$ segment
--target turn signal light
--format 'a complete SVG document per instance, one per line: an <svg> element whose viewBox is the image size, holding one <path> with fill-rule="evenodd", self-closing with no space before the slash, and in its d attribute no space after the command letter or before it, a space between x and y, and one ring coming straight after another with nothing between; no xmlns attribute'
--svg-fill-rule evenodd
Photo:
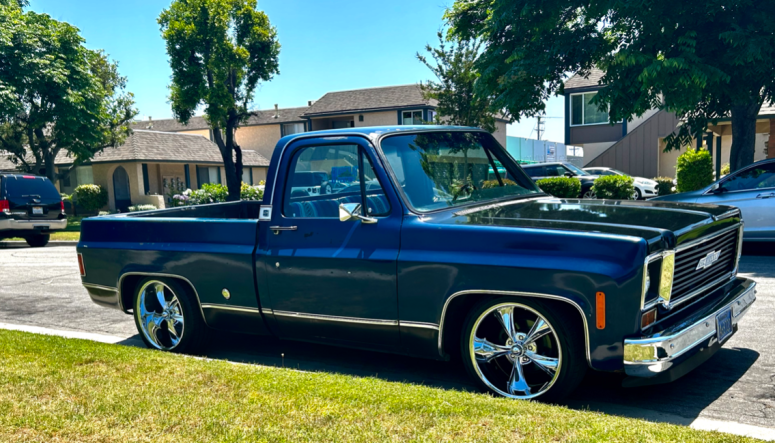
<svg viewBox="0 0 775 443"><path fill-rule="evenodd" d="M84 264L83 262L83 258L81 253L78 253L77 256L80 274L82 277L86 275L85 270Z"/></svg>
<svg viewBox="0 0 775 443"><path fill-rule="evenodd" d="M596 325L597 329L605 329L605 294L602 292L596 292Z"/></svg>
<svg viewBox="0 0 775 443"><path fill-rule="evenodd" d="M641 324L641 328L644 329L656 322L657 314L657 310L658 309L654 308L642 314Z"/></svg>

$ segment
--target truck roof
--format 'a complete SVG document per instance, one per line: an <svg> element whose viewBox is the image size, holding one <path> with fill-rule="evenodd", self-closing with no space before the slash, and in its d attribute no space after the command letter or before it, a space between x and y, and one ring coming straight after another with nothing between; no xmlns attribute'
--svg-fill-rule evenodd
<svg viewBox="0 0 775 443"><path fill-rule="evenodd" d="M479 128L459 126L435 125L419 125L415 126L409 125L394 125L390 126L379 126L359 127L336 129L314 131L292 134L281 138L278 142L278 146L284 145L293 139L298 137L336 135L341 135L345 134L354 135L364 135L371 139L390 133L396 133L410 131L415 132L419 131L430 132L444 130L453 130L458 131L462 130L479 131L483 130Z"/></svg>

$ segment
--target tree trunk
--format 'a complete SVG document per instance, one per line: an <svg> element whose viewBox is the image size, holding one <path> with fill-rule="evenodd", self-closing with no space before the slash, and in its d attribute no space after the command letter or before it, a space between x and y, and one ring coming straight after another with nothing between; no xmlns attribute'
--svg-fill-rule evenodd
<svg viewBox="0 0 775 443"><path fill-rule="evenodd" d="M730 153L730 172L733 172L754 162L755 148L756 118L761 107L761 103L754 99L751 103L732 107L731 112L732 137L733 137Z"/></svg>
<svg viewBox="0 0 775 443"><path fill-rule="evenodd" d="M234 140L234 129L227 127L225 131L226 139L223 139L221 131L217 128L213 128L213 134L215 141L218 146L222 156L228 191L227 201L239 201L241 193L241 171L242 167L241 160L241 155L238 155L240 175L237 174L237 166L232 155L235 148L239 149Z"/></svg>
<svg viewBox="0 0 775 443"><path fill-rule="evenodd" d="M43 152L43 165L45 169L46 176L52 183L56 183L57 175L55 171L55 159L56 155L50 147Z"/></svg>

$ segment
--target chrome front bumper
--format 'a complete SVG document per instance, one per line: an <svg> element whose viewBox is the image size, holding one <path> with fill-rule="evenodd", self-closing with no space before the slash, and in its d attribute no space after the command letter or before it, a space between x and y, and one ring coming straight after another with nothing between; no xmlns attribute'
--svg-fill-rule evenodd
<svg viewBox="0 0 775 443"><path fill-rule="evenodd" d="M654 377L671 370L683 363L690 364L689 360L704 351L711 354L720 347L717 334L716 315L731 306L732 314L733 336L737 329L737 324L756 299L756 283L750 280L745 280L733 289L720 304L700 317L648 337L624 339L624 361L626 375L647 378ZM697 365L711 356L705 355Z"/></svg>

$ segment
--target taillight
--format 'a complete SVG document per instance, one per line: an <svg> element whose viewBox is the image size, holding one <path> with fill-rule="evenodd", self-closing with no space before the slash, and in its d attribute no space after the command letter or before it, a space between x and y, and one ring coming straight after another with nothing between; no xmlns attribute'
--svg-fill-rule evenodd
<svg viewBox="0 0 775 443"><path fill-rule="evenodd" d="M0 212L10 212L10 205L8 200L0 200Z"/></svg>
<svg viewBox="0 0 775 443"><path fill-rule="evenodd" d="M78 253L77 255L79 268L80 274L83 278L86 274L85 269L83 261L83 257L81 253Z"/></svg>
<svg viewBox="0 0 775 443"><path fill-rule="evenodd" d="M64 201L60 201L60 204L61 214L64 215L66 214L65 209Z"/></svg>

